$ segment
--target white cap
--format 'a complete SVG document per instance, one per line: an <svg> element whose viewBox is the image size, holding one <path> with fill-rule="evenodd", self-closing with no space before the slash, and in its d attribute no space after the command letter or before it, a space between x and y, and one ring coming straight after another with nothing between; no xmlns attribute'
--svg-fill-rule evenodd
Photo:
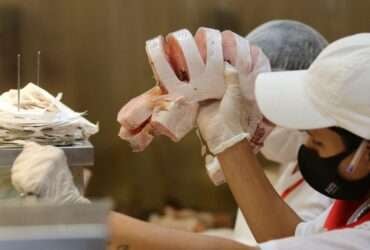
<svg viewBox="0 0 370 250"><path fill-rule="evenodd" d="M260 74L256 81L256 97L259 108L266 118L274 123L284 127L296 129L316 129L335 126L343 128L363 138L370 139L370 33L364 33L343 38L331 44L321 53L308 70L265 73Z"/></svg>

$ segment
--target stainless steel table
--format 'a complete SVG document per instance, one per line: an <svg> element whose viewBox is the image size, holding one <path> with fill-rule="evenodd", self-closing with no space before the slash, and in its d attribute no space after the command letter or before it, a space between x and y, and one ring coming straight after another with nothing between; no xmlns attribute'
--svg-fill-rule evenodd
<svg viewBox="0 0 370 250"><path fill-rule="evenodd" d="M72 146L61 147L64 151L68 160L68 164L74 177L75 183L81 192L83 193L86 187L88 181L91 174L90 171L87 167L92 167L94 164L94 146L88 141ZM12 167L13 163L17 156L21 153L22 149L21 147L4 147L0 149L0 169L9 169Z"/></svg>
<svg viewBox="0 0 370 250"><path fill-rule="evenodd" d="M12 205L0 205L0 233L0 249L15 250L102 250L106 249L107 230L106 223L108 213L111 207L110 202L97 202L99 203L86 204L66 205L62 206L41 204L33 205L18 204Z"/></svg>
<svg viewBox="0 0 370 250"><path fill-rule="evenodd" d="M61 147L65 152L67 157L68 163L70 167L88 167L94 165L94 148L92 144L88 141L73 146ZM11 167L13 163L17 156L21 153L22 149L21 147L8 147L6 148L0 148L0 167Z"/></svg>

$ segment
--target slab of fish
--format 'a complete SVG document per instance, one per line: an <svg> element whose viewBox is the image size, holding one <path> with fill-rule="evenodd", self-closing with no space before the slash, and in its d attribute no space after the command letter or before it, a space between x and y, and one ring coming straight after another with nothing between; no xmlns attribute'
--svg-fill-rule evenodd
<svg viewBox="0 0 370 250"><path fill-rule="evenodd" d="M141 95L130 100L121 110L118 115L118 121L121 125L119 136L130 143L133 151L138 152L143 151L157 135L164 135L170 138L175 142L179 141L194 128L200 103L204 101L221 99L225 91L224 73L225 67L225 62L232 64L238 71L241 83L241 88L244 96L252 100L254 96L254 87L250 80L259 73L271 70L267 59L259 48L251 46L246 39L230 31L221 32L210 28L199 28L194 37L186 28L169 34L165 37L159 36L146 42L146 52L156 80L156 85L151 89Z"/></svg>

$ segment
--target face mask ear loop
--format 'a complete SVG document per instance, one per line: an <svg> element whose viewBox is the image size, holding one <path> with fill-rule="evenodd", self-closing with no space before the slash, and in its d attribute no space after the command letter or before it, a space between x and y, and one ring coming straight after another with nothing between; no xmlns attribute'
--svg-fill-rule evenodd
<svg viewBox="0 0 370 250"><path fill-rule="evenodd" d="M359 163L367 148L367 146L369 143L369 141L365 140L363 140L356 152L350 164L347 166L346 171L349 173L353 173L356 169L358 167Z"/></svg>

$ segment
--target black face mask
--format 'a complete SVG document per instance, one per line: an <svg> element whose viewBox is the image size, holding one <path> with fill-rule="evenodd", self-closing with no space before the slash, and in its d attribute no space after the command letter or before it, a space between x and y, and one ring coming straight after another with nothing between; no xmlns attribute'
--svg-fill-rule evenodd
<svg viewBox="0 0 370 250"><path fill-rule="evenodd" d="M354 181L348 181L340 176L338 169L341 162L348 156L356 150L348 150L332 157L321 158L316 151L303 145L300 149L298 155L298 164L301 172L305 180L309 184L317 191L331 198L342 200L356 200L365 196L369 192L370 179L370 175L360 180Z"/></svg>

